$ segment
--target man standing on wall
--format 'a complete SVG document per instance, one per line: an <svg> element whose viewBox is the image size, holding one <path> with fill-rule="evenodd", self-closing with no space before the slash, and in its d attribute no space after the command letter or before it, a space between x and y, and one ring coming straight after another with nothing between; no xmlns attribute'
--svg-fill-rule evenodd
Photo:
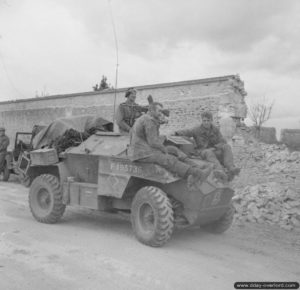
<svg viewBox="0 0 300 290"><path fill-rule="evenodd" d="M205 160L214 163L215 169L219 170L223 170L222 164L227 170L228 179L231 180L237 175L239 174L240 170L239 168L235 167L234 163L232 150L230 146L223 137L220 131L213 123L213 117L211 112L206 111L201 114L202 124L191 129L181 130L175 132L175 135L180 136L193 137L196 144L196 153L200 156Z"/></svg>
<svg viewBox="0 0 300 290"><path fill-rule="evenodd" d="M134 124L135 120L142 115L142 112L147 112L147 108L145 107L140 106L136 103L135 103L137 91L133 88L129 88L126 92L124 97L128 99L127 100L119 105L116 114L116 121L119 128L120 133L124 134L128 134L130 130Z"/></svg>
<svg viewBox="0 0 300 290"><path fill-rule="evenodd" d="M5 134L5 129L4 127L0 127L0 172L2 172L4 168L6 153L7 155L7 148L9 144L9 139Z"/></svg>

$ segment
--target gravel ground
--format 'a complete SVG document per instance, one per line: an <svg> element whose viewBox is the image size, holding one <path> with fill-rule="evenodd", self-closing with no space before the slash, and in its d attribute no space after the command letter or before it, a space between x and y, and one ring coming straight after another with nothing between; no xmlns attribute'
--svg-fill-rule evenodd
<svg viewBox="0 0 300 290"><path fill-rule="evenodd" d="M87 289L232 289L235 281L300 281L300 233L295 231L288 232L275 226L260 224L234 224L231 229L221 235L209 234L197 228L193 228L176 231L169 242L162 248L153 248L142 245L134 238L130 223L125 219L115 215L68 207L61 222L54 225L40 224L33 219L28 206L28 189L19 184L0 182L0 289L7 290Z"/></svg>

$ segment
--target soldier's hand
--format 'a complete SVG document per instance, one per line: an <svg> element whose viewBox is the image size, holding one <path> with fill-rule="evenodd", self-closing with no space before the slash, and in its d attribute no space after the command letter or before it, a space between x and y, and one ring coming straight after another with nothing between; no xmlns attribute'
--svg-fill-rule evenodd
<svg viewBox="0 0 300 290"><path fill-rule="evenodd" d="M178 151L178 159L182 161L183 161L188 157L184 152L180 151Z"/></svg>
<svg viewBox="0 0 300 290"><path fill-rule="evenodd" d="M223 149L224 144L223 143L219 143L215 145L214 148L215 149Z"/></svg>
<svg viewBox="0 0 300 290"><path fill-rule="evenodd" d="M168 148L164 146L162 147L162 151L164 154L168 154Z"/></svg>
<svg viewBox="0 0 300 290"><path fill-rule="evenodd" d="M176 147L172 145L168 145L167 148L168 153L176 156L177 158L178 156L178 151L177 147Z"/></svg>

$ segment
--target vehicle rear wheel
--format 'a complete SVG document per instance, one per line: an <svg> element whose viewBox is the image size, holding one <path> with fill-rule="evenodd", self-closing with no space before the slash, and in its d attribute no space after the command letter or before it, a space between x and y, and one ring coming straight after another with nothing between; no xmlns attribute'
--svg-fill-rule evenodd
<svg viewBox="0 0 300 290"><path fill-rule="evenodd" d="M230 207L224 215L219 219L209 224L205 225L202 226L202 228L209 232L219 234L224 232L229 229L233 222L234 218L235 209L233 205L231 203Z"/></svg>
<svg viewBox="0 0 300 290"><path fill-rule="evenodd" d="M55 223L60 220L65 210L65 206L62 201L62 193L60 185L58 178L52 175L48 174L43 174L34 179L30 188L29 195L29 204L32 214L37 221L44 223Z"/></svg>
<svg viewBox="0 0 300 290"><path fill-rule="evenodd" d="M133 200L131 210L131 220L135 237L141 242L147 245L155 247L163 246L171 237L174 227L174 223L173 210L170 202L166 194L159 188L151 186L147 186L140 189L136 194Z"/></svg>
<svg viewBox="0 0 300 290"><path fill-rule="evenodd" d="M8 167L7 162L5 162L3 168L3 179L1 180L6 181L8 181L10 176L10 171Z"/></svg>

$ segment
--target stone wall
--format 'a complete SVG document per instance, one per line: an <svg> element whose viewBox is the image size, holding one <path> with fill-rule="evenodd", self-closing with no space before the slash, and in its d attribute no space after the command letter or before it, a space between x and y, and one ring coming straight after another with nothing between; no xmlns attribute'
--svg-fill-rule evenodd
<svg viewBox="0 0 300 290"><path fill-rule="evenodd" d="M254 127L251 127L251 131L252 135L256 138L261 142L268 144L275 144L278 142L276 136L276 128L272 127L261 127L260 130L256 130L258 129Z"/></svg>
<svg viewBox="0 0 300 290"><path fill-rule="evenodd" d="M282 128L281 133L280 141L284 144L289 148L295 150L300 150L300 129L283 129Z"/></svg>
<svg viewBox="0 0 300 290"><path fill-rule="evenodd" d="M136 87L138 91L137 102L143 105L147 104L147 97L150 93L157 100L163 103L166 108L170 109L170 113L169 124L161 129L163 133L171 132L176 129L192 126L199 123L201 111L208 109L212 111L218 124L222 120L231 120L230 124L220 128L225 130L230 126L232 127L232 117L246 117L247 110L244 99L245 95L244 85L239 76L233 75L228 76L188 81L142 86ZM47 125L54 120L58 118L86 114L97 114L109 120L113 120L114 102L115 93L112 89L99 92L93 92L70 94L3 102L0 103L0 126L5 126L7 130L7 134L13 141L16 131L31 131L34 124L43 125ZM116 96L116 105L124 101L124 95L127 88L117 89Z"/></svg>

